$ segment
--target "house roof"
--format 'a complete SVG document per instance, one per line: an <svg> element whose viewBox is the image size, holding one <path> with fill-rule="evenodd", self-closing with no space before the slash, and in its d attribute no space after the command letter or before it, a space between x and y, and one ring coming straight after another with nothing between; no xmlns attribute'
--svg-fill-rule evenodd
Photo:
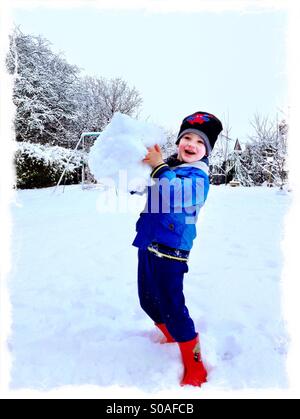
<svg viewBox="0 0 300 419"><path fill-rule="evenodd" d="M214 152L217 151L223 154L224 156L230 154L234 151L236 150L243 151L243 147L241 143L240 143L238 139L235 140L226 136L222 134L221 133L216 143L214 148Z"/></svg>
<svg viewBox="0 0 300 419"><path fill-rule="evenodd" d="M235 151L243 151L244 147L240 142L238 139L233 139L222 134L221 133L214 147L213 151L211 155L211 163L213 164L217 164L221 163L225 160Z"/></svg>

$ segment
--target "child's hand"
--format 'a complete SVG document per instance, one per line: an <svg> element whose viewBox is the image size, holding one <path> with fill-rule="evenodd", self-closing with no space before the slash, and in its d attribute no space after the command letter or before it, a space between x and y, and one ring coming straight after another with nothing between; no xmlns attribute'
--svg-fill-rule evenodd
<svg viewBox="0 0 300 419"><path fill-rule="evenodd" d="M149 165L153 168L164 162L162 157L162 153L159 145L155 143L154 147L149 147L148 149L148 153L144 159L143 158L143 162Z"/></svg>

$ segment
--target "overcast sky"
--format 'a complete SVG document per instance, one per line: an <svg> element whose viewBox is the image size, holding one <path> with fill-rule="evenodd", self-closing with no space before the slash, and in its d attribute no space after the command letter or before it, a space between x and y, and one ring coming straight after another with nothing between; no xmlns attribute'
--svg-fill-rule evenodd
<svg viewBox="0 0 300 419"><path fill-rule="evenodd" d="M140 117L177 131L183 117L195 111L207 111L216 115L224 122L229 118L230 136L245 141L252 130L249 123L256 112L276 118L277 113L280 120L283 116L281 110L286 111L287 102L286 49L287 13L285 10L249 13L245 11L202 12L189 10L165 13L152 13L141 10L103 10L91 7L57 8L33 7L23 9L19 6L13 10L13 19L23 32L43 36L51 42L54 51L62 51L69 62L80 66L89 75L110 78L119 76L138 89L144 101Z"/></svg>

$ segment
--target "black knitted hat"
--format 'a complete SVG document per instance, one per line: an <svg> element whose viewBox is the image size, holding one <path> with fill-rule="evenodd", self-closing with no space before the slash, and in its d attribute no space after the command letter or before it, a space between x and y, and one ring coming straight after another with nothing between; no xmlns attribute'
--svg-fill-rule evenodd
<svg viewBox="0 0 300 419"><path fill-rule="evenodd" d="M178 145L181 138L187 133L195 133L201 136L205 143L208 155L210 154L220 133L223 129L221 121L213 115L208 113L200 111L186 117L182 122L177 138L176 144Z"/></svg>

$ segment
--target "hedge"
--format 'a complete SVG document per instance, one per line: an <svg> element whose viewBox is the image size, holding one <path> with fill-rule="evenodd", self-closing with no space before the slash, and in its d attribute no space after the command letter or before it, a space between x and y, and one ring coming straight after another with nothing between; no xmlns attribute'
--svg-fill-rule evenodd
<svg viewBox="0 0 300 419"><path fill-rule="evenodd" d="M80 151L75 151L58 146L54 146L36 144L25 142L16 143L15 163L16 171L16 187L20 189L26 189L48 187L56 185L61 175L67 164L69 157L70 159L62 184L76 184L81 182L81 172L82 162L86 162L87 154Z"/></svg>

